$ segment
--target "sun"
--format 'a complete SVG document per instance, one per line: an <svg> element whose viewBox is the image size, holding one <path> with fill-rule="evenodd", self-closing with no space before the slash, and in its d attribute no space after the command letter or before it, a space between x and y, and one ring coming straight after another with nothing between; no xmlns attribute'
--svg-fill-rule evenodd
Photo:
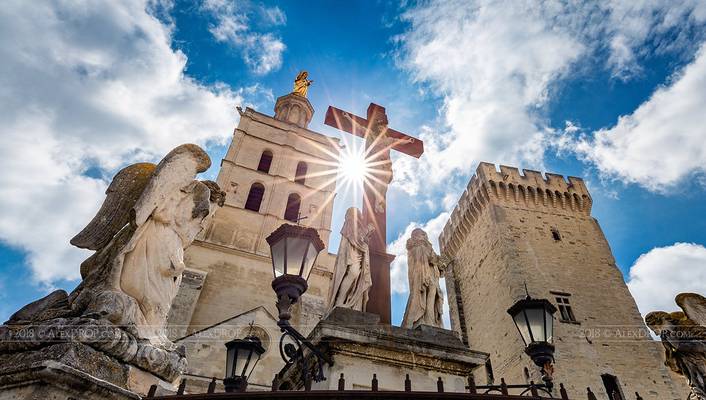
<svg viewBox="0 0 706 400"><path fill-rule="evenodd" d="M338 171L340 176L349 183L356 186L362 186L368 177L370 170L369 164L365 157L364 151L352 147L348 147L341 152L338 161Z"/></svg>

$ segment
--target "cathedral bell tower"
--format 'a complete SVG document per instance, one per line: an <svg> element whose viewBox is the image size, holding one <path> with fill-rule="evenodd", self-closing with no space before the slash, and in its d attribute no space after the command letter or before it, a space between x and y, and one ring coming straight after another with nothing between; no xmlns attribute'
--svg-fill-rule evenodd
<svg viewBox="0 0 706 400"><path fill-rule="evenodd" d="M304 77L296 81L294 91L277 99L274 117L249 108L239 110L240 120L218 173L217 182L227 192L225 204L215 215L210 225L185 253L187 270L169 316L171 339L186 346L189 370L195 380L200 376L224 376L225 342L246 336L250 330L257 333L266 349L251 380L253 386L269 387L273 376L282 366L277 340L280 335L276 322L275 295L270 286L273 276L270 249L264 238L285 222L315 228L328 249L336 184L336 160L340 147L338 140L307 129L315 111L305 95L310 82ZM293 311L293 323L306 333L319 321L325 309L335 256L324 250L320 254L308 280L309 288Z"/></svg>

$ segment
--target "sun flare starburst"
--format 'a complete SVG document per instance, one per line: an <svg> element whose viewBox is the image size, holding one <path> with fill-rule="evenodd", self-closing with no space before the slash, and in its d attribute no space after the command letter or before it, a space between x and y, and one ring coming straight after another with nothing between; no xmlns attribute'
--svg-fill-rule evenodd
<svg viewBox="0 0 706 400"><path fill-rule="evenodd" d="M353 185L358 187L362 187L367 179L369 179L371 169L369 163L366 159L364 151L351 147L350 147L343 150L338 158L338 175L348 184Z"/></svg>

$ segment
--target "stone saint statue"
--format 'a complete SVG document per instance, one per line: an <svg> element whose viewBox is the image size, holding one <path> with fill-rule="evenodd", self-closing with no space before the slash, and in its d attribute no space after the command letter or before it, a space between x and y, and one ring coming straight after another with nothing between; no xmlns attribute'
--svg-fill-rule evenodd
<svg viewBox="0 0 706 400"><path fill-rule="evenodd" d="M413 328L422 324L442 328L443 296L439 283L442 267L439 256L435 253L425 231L419 228L412 230L410 239L406 243L408 262L409 296L402 324L406 328Z"/></svg>
<svg viewBox="0 0 706 400"><path fill-rule="evenodd" d="M80 267L82 281L70 295L60 290L24 307L14 314L7 323L10 329L0 332L0 338L12 337L14 326L28 326L44 335L62 334L64 340L85 342L119 359L136 364L142 368L168 378L175 376L186 366L183 356L165 334L166 317L179 287L184 267L184 251L208 222L215 210L224 204L225 194L215 182L195 180L196 175L207 170L212 162L205 151L192 143L174 148L159 164L141 163L131 165L118 172L107 189L103 205L93 219L71 242L74 246L95 251ZM91 327L120 339L121 345L84 337L72 327Z"/></svg>
<svg viewBox="0 0 706 400"><path fill-rule="evenodd" d="M686 378L692 392L690 398L694 400L706 400L706 298L700 295L692 293L682 293L676 296L676 302L684 312L669 313L660 311L648 313L645 320L650 329L661 337L662 343L666 350L666 364L675 372Z"/></svg>
<svg viewBox="0 0 706 400"><path fill-rule="evenodd" d="M294 82L293 93L300 95L307 98L308 89L310 85L315 81L307 79L308 75L308 71L301 71L297 76Z"/></svg>
<svg viewBox="0 0 706 400"><path fill-rule="evenodd" d="M329 293L328 310L338 307L348 308L359 311L364 311L368 300L368 292L372 284L370 268L370 258L368 245L369 237L373 230L372 226L364 226L361 211L354 207L350 207L346 212L345 219L341 233L341 240L335 262L333 280Z"/></svg>

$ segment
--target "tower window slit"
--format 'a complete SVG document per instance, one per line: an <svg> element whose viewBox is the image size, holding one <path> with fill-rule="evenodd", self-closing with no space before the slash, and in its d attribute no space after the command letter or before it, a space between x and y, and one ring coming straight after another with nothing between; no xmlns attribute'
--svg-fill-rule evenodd
<svg viewBox="0 0 706 400"><path fill-rule="evenodd" d="M552 236L555 241L561 241L561 236L559 232L556 228L552 228L551 231Z"/></svg>

